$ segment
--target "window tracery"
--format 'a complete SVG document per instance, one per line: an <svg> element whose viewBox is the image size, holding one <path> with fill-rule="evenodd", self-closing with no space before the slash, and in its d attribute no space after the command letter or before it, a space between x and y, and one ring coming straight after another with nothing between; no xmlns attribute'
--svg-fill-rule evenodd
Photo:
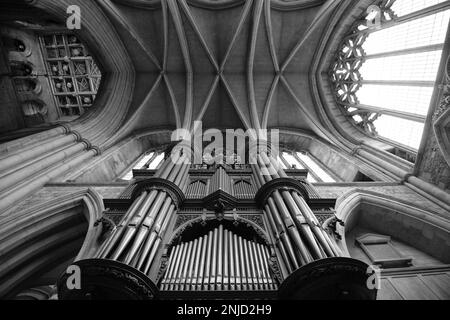
<svg viewBox="0 0 450 320"><path fill-rule="evenodd" d="M336 101L348 118L364 132L408 153L408 162L415 158L411 156L419 147L434 88L436 84L436 77L440 63L450 17L450 1L436 0L432 1L412 0L382 0L370 7L353 26L342 42L335 60L331 67L330 74L334 89Z"/></svg>

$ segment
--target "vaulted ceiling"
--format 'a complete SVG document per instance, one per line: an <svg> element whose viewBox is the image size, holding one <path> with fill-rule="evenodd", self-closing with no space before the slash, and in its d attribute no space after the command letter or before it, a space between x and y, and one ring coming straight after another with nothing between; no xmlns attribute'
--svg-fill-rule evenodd
<svg viewBox="0 0 450 320"><path fill-rule="evenodd" d="M203 120L203 128L285 128L306 131L323 138L332 136L317 108L317 99L313 95L315 83L311 79L311 69L324 33L330 26L330 20L337 6L342 5L342 0L127 0L65 1L33 0L27 2L50 11L57 7L52 14L62 22L62 9L73 2L81 6L82 29L76 33L87 40L100 65L107 60L115 61L111 58L112 52L105 52L106 38L100 43L93 32L111 27L104 26L106 19L122 43L134 68L134 79L130 96L120 98L130 102L126 112L120 121L128 133L160 128L190 128L195 120ZM97 101L103 110L116 102L111 100L115 91L107 86L109 70L104 70L106 84L99 96L110 95ZM116 77L121 77L120 73L123 67L118 66L114 72ZM11 17L11 13L5 11L1 18ZM98 122L92 121L92 130L98 127ZM6 0L12 7L14 1ZM21 9L18 15L26 13Z"/></svg>
<svg viewBox="0 0 450 320"><path fill-rule="evenodd" d="M248 128L283 127L317 131L315 123L319 122L310 87L309 72L321 34L327 26L327 18L339 1L325 2L321 0L296 1L242 0L212 1L187 0L147 1L114 0L97 2L114 25L129 52L137 73L134 102L129 114L133 120L129 123L135 130L163 126L189 127L194 120L203 120L203 128Z"/></svg>

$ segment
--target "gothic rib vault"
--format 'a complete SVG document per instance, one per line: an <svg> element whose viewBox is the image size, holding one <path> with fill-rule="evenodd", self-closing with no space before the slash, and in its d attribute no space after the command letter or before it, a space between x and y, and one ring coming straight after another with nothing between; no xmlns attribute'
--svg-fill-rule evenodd
<svg viewBox="0 0 450 320"><path fill-rule="evenodd" d="M96 1L96 10L107 16L124 46L131 61L135 74L133 93L129 99L131 103L120 126L124 132L147 130L151 128L190 128L194 120L202 120L206 128L291 128L307 131L326 139L332 139L333 134L325 128L315 107L310 78L310 70L320 38L334 9L340 2L315 0L287 2L281 1L170 1ZM56 5L34 0L33 4L46 10ZM92 52L104 49L91 43ZM81 29L80 36L93 31ZM88 5L82 4L82 11L89 11ZM99 52L99 56L105 56L107 52ZM122 104L122 113L126 108L126 104Z"/></svg>
<svg viewBox="0 0 450 320"><path fill-rule="evenodd" d="M162 126L190 127L192 121L203 120L204 127L221 128L242 128L289 127L313 131L325 137L327 132L321 125L310 94L309 71L318 39L317 35L325 28L326 20L337 2L305 1L292 5L276 3L279 7L268 1L222 1L220 6L212 2L202 6L202 2L178 2L172 1L152 2L144 8L132 6L132 2L120 1L116 4L100 2L102 6L116 26L126 45L135 41L139 44L138 48L131 50L130 54L140 78L145 78L147 87L142 102L133 111L131 122L135 128ZM155 117L146 117L150 112L154 112Z"/></svg>

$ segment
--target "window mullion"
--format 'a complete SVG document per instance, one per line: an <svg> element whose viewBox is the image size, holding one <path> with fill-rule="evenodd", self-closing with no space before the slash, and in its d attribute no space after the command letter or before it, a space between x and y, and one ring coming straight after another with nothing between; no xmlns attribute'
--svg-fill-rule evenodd
<svg viewBox="0 0 450 320"><path fill-rule="evenodd" d="M396 117L421 123L425 123L426 119L425 115L416 114L412 113L404 112L396 110L385 108L362 104L343 104L346 106L350 108L355 108L360 110L369 111L375 113L388 115Z"/></svg>
<svg viewBox="0 0 450 320"><path fill-rule="evenodd" d="M424 87L433 87L437 84L435 81L430 81L410 80L361 80L360 82L361 84L380 85L384 85L391 86L389 85L399 86L403 86ZM348 82L351 83L355 83L353 82Z"/></svg>
<svg viewBox="0 0 450 320"><path fill-rule="evenodd" d="M418 47L399 50L388 52L378 53L376 54L366 55L364 59L366 60L397 56L413 54L420 53L436 51L443 50L444 46L443 42L442 44L438 44Z"/></svg>
<svg viewBox="0 0 450 320"><path fill-rule="evenodd" d="M395 18L394 20L386 22L379 27L378 28L374 28L362 30L357 33L364 34L369 34L398 25L429 16L446 10L450 9L450 1L448 1L432 6L423 9L406 15L401 17Z"/></svg>

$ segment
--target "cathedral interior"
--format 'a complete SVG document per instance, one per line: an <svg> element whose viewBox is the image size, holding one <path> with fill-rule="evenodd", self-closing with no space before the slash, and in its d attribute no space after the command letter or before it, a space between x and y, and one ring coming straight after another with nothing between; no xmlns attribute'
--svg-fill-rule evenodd
<svg viewBox="0 0 450 320"><path fill-rule="evenodd" d="M450 300L450 1L429 0L1 0L0 5L0 298L7 300L165 300L182 299L329 300ZM234 130L238 147L215 148L194 163L189 155L206 150L214 139L203 133L213 129L224 134ZM258 134L265 130L278 133L269 140ZM203 136L196 133L200 122ZM256 140L256 151L249 147Z"/></svg>

